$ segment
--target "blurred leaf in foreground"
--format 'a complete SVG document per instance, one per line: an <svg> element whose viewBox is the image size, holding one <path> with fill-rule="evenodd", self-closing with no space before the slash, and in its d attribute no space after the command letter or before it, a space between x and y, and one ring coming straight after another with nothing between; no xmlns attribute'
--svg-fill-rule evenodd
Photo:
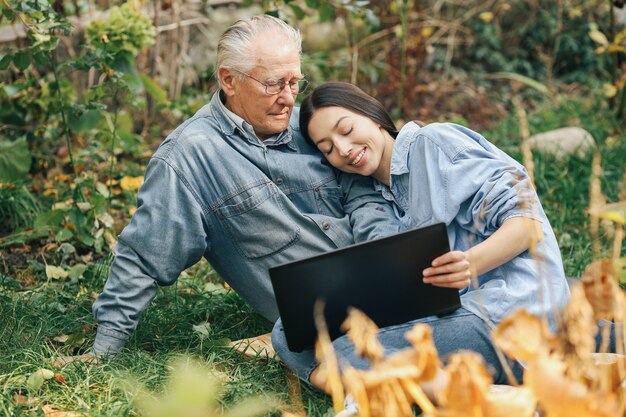
<svg viewBox="0 0 626 417"><path fill-rule="evenodd" d="M272 398L264 397L249 398L224 411L218 401L222 391L222 384L215 371L199 361L188 357L180 357L173 361L165 388L163 393L153 393L136 382L129 379L121 382L133 399L134 404L138 407L139 415L155 417L244 417L264 415L279 408L279 402Z"/></svg>
<svg viewBox="0 0 626 417"><path fill-rule="evenodd" d="M626 200L621 202L613 203L604 205L591 209L589 213L603 219L611 220L611 221L622 224L626 224Z"/></svg>

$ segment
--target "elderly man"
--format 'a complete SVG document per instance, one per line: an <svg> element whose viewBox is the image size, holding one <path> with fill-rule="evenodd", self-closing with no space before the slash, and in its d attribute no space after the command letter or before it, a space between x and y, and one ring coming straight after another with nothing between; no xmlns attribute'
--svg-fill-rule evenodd
<svg viewBox="0 0 626 417"><path fill-rule="evenodd" d="M257 16L236 23L225 31L218 44L217 71L220 88L210 102L168 136L149 162L143 186L139 189L137 209L130 223L121 233L109 277L93 308L98 327L93 349L96 353L119 352L135 327L141 314L155 297L157 286L174 284L181 272L204 257L238 294L268 320L277 321L278 314L268 273L269 267L354 243L398 232L398 224L391 208L374 189L371 179L339 173L329 166L316 148L304 140L299 131L295 98L307 87L300 63L301 41L299 32L278 19L268 16ZM313 363L311 355L292 359L302 365L289 365L310 370Z"/></svg>

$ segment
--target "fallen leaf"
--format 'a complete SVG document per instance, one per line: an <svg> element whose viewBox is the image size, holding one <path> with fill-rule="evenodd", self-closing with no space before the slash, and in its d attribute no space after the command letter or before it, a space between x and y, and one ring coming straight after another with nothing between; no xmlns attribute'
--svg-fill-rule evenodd
<svg viewBox="0 0 626 417"><path fill-rule="evenodd" d="M205 322L192 326L194 332L198 333L200 338L200 339L204 339L208 338L211 332L211 324L208 322Z"/></svg>
<svg viewBox="0 0 626 417"><path fill-rule="evenodd" d="M62 344L65 344L69 338L69 335L65 334L63 334L53 338L53 340Z"/></svg>
<svg viewBox="0 0 626 417"><path fill-rule="evenodd" d="M41 368L30 375L27 380L26 384L28 389L32 391L36 391L40 389L43 385L45 381L54 377L54 372L47 369Z"/></svg>
<svg viewBox="0 0 626 417"><path fill-rule="evenodd" d="M124 190L131 191L136 191L142 185L144 181L144 177L142 176L134 177L126 176L121 179L120 183L120 187Z"/></svg>
<svg viewBox="0 0 626 417"><path fill-rule="evenodd" d="M74 203L74 199L69 199L67 200L62 202L58 202L54 204L53 203L52 210L67 210L71 209Z"/></svg>
<svg viewBox="0 0 626 417"><path fill-rule="evenodd" d="M97 215L96 217L105 227L109 228L113 227L114 221L110 214L109 214L105 212Z"/></svg>
<svg viewBox="0 0 626 417"><path fill-rule="evenodd" d="M593 41L602 46L607 46L609 43L607 38L606 35L598 30L592 30L588 32L589 37L593 40Z"/></svg>
<svg viewBox="0 0 626 417"><path fill-rule="evenodd" d="M86 271L88 266L84 264L80 263L71 267L68 272L68 276L72 279L77 279L82 276L85 271Z"/></svg>
<svg viewBox="0 0 626 417"><path fill-rule="evenodd" d="M68 272L66 271L61 267L50 265L46 265L45 270L46 272L46 276L50 279L63 279L68 277Z"/></svg>
<svg viewBox="0 0 626 417"><path fill-rule="evenodd" d="M72 411L68 411L60 410L56 409L49 405L45 405L41 407L45 417L84 417L84 414Z"/></svg>
<svg viewBox="0 0 626 417"><path fill-rule="evenodd" d="M13 393L13 403L18 406L23 405L31 405L31 406L38 403L39 399L36 397L29 396L22 394L18 392L14 392L16 393Z"/></svg>
<svg viewBox="0 0 626 417"><path fill-rule="evenodd" d="M63 375L59 374L61 373L58 373L54 374L54 379L59 383L64 385L66 384L66 380Z"/></svg>
<svg viewBox="0 0 626 417"><path fill-rule="evenodd" d="M83 212L85 212L90 210L94 207L88 202L79 202L75 205Z"/></svg>
<svg viewBox="0 0 626 417"><path fill-rule="evenodd" d="M479 19L483 21L485 23L489 23L493 20L494 16L495 15L491 12L483 12L479 14Z"/></svg>

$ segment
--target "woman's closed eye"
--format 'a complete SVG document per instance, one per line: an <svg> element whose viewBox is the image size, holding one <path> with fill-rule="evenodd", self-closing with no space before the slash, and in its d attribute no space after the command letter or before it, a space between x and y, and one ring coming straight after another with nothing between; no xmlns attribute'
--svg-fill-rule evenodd
<svg viewBox="0 0 626 417"><path fill-rule="evenodd" d="M333 148L333 147L331 144L330 146L320 147L319 150L326 155L328 155L332 152Z"/></svg>
<svg viewBox="0 0 626 417"><path fill-rule="evenodd" d="M343 136L349 136L353 129L351 125L350 127L343 128L343 129L338 132Z"/></svg>

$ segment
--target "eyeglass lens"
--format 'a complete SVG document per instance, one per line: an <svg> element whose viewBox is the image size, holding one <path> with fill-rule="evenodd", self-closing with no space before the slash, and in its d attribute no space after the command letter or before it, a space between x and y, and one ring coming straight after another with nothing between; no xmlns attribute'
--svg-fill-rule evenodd
<svg viewBox="0 0 626 417"><path fill-rule="evenodd" d="M281 80L275 84L266 84L266 90L268 94L278 94L284 89L286 85L289 85L290 91L295 94L299 94L304 92L308 85L308 81L305 79L301 79L303 80L294 81L287 83Z"/></svg>

